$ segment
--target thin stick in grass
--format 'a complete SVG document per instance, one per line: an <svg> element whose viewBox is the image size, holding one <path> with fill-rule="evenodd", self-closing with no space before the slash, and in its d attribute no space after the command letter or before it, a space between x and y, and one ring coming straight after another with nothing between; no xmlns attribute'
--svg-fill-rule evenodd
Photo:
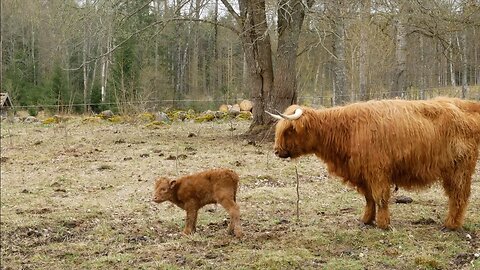
<svg viewBox="0 0 480 270"><path fill-rule="evenodd" d="M296 192L297 196L296 205L296 216L297 224L300 221L299 216L299 204L300 200L299 187L299 177L298 172L297 165L295 165L296 181Z"/></svg>

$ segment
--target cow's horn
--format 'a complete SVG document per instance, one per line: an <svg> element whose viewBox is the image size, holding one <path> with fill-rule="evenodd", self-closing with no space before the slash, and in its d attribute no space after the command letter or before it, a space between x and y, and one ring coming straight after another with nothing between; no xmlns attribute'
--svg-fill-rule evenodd
<svg viewBox="0 0 480 270"><path fill-rule="evenodd" d="M279 120L283 119L283 117L279 115L273 114L267 111L265 111L265 112L274 118Z"/></svg>
<svg viewBox="0 0 480 270"><path fill-rule="evenodd" d="M286 119L291 120L296 120L303 114L303 110L301 108L297 108L294 113L295 114L289 115L280 114L280 116Z"/></svg>

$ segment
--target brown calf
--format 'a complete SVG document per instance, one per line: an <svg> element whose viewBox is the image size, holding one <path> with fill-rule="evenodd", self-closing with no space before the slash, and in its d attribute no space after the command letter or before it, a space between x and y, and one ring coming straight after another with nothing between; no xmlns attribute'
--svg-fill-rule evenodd
<svg viewBox="0 0 480 270"><path fill-rule="evenodd" d="M237 238L243 235L240 225L240 214L239 207L236 202L236 196L239 179L238 175L234 171L227 169L214 169L194 174L171 180L167 178L161 177L156 180L153 202L160 203L166 201L170 201L187 212L185 228L182 232L187 235L195 231L196 222L199 209L208 204L219 203L224 207L230 216L229 233L234 233Z"/></svg>

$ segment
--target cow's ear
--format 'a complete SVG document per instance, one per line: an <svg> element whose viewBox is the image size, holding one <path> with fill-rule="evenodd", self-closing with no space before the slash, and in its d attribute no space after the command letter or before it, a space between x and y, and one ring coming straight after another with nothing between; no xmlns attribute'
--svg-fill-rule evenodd
<svg viewBox="0 0 480 270"><path fill-rule="evenodd" d="M176 186L177 182L176 180L170 180L169 184L169 188L172 189Z"/></svg>

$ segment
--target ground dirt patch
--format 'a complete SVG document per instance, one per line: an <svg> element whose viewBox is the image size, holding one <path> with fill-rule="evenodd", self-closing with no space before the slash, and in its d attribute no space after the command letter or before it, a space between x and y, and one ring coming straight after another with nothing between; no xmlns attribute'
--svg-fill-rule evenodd
<svg viewBox="0 0 480 270"><path fill-rule="evenodd" d="M410 204L391 204L392 230L388 231L360 225L359 220L365 200L354 191L328 175L322 163L312 156L293 162L280 160L273 155L271 142L252 142L239 136L248 129L249 122L223 120L201 123L174 122L151 129L140 123L89 122L73 117L67 122L59 124L20 124L1 123L1 269L174 269L179 268L196 269L480 269L480 177L477 168L472 187L472 195L463 232L443 232L441 228L448 201L438 185L419 192L397 191L394 196L404 195L413 199ZM180 235L184 220L184 211L167 203L158 205L151 202L154 181L157 176L174 177L216 167L230 167L240 175L241 181L238 198L245 237L239 240L227 235L227 215L221 207L207 206L199 212L197 233L189 237ZM296 219L295 165L300 179L300 220Z"/></svg>

